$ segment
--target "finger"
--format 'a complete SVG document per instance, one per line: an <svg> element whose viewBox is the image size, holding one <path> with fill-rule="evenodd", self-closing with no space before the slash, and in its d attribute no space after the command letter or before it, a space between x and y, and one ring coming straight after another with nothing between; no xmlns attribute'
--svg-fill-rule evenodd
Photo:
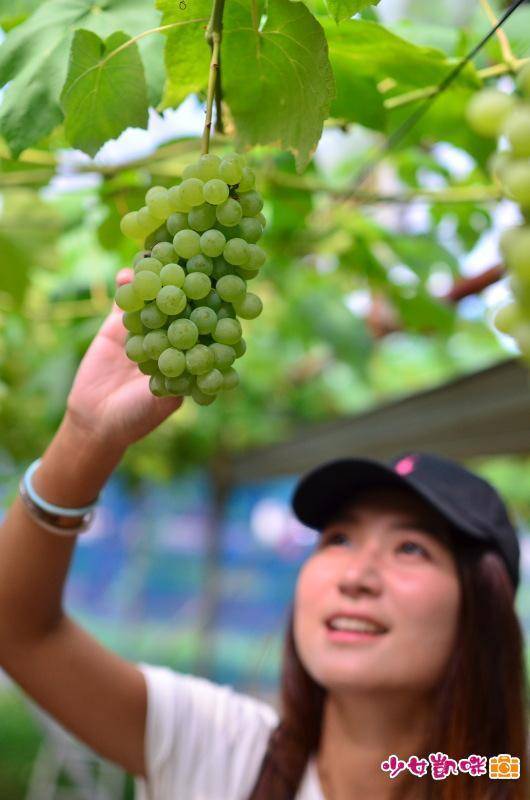
<svg viewBox="0 0 530 800"><path fill-rule="evenodd" d="M117 273L116 278L116 282L118 286L124 285L124 284L132 282L134 275L134 270L131 268L123 268Z"/></svg>

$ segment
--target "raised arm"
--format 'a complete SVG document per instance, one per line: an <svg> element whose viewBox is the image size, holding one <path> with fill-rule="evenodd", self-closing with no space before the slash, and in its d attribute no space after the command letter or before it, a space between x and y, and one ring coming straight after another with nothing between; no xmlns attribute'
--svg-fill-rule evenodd
<svg viewBox="0 0 530 800"><path fill-rule="evenodd" d="M9 510L0 528L0 664L29 696L76 736L101 755L136 775L145 775L143 748L147 698L143 676L137 668L105 648L63 612L63 591L77 537L64 538L51 533L34 521L18 497ZM148 381L126 357L123 348L125 336L119 309L114 307L83 359L68 399L67 410L57 433L45 453L32 482L36 491L48 501L64 507L78 507L88 504L97 496L130 444L146 435L181 405L182 398L155 398L148 389ZM120 283L130 280L131 270L123 270L118 277Z"/></svg>

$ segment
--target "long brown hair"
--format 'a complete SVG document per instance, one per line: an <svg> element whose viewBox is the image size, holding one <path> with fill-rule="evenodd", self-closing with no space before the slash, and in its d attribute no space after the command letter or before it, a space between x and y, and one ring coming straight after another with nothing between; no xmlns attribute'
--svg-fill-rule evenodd
<svg viewBox="0 0 530 800"><path fill-rule="evenodd" d="M455 539L453 546L462 589L462 604L455 644L439 689L431 729L422 752L416 754L428 759L430 753L441 752L456 760L475 754L489 757L506 754L520 758L520 779L491 779L488 774L475 776L460 771L441 780L434 780L429 770L422 779L407 773L403 786L403 798L412 785L426 781L429 800L528 800L530 794L529 757L529 722L530 694L525 662L523 633L514 606L514 588L500 555L483 545L460 536ZM294 800L309 758L318 751L326 692L306 671L296 650L293 629L294 606L291 606L284 643L280 695L280 721L272 733L260 773L248 800Z"/></svg>

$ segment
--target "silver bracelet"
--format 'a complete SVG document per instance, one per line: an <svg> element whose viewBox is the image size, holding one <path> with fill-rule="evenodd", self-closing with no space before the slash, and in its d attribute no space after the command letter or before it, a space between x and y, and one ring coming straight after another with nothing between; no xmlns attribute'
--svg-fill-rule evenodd
<svg viewBox="0 0 530 800"><path fill-rule="evenodd" d="M30 466L20 481L19 488L21 500L32 519L40 526L52 533L65 537L71 537L83 532L89 528L95 516L95 503L79 509L64 509L44 501L35 491L31 484L31 476L40 462L36 461Z"/></svg>

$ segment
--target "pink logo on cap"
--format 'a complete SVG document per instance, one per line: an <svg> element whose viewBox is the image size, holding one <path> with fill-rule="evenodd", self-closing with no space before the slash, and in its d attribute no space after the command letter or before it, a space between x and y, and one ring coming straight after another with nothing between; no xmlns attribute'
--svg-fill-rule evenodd
<svg viewBox="0 0 530 800"><path fill-rule="evenodd" d="M410 474L414 469L417 461L417 457L413 456L406 456L397 463L394 468L395 471L402 476Z"/></svg>

